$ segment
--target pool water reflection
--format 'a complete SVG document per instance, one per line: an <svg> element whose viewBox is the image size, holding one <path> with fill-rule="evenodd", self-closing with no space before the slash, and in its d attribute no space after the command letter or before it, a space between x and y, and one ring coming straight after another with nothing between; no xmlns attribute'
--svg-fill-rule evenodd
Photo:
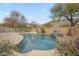
<svg viewBox="0 0 79 59"><path fill-rule="evenodd" d="M50 35L40 34L25 34L27 35L23 35L23 39L18 46L18 48L19 52L24 53L31 52L29 51L36 50L50 50L56 47L56 38L54 37L48 36Z"/></svg>

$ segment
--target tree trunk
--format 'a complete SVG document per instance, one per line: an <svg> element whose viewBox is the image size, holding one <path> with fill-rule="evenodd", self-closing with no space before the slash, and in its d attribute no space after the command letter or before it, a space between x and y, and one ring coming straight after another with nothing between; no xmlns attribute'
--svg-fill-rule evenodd
<svg viewBox="0 0 79 59"><path fill-rule="evenodd" d="M75 24L74 26L72 22L68 31L68 35L73 36L75 35Z"/></svg>

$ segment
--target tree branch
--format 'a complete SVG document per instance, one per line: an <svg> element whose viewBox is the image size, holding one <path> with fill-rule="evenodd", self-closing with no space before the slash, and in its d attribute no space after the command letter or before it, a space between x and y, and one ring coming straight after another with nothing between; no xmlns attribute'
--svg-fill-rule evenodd
<svg viewBox="0 0 79 59"><path fill-rule="evenodd" d="M74 22L73 27L79 20L79 19L76 19L78 20Z"/></svg>
<svg viewBox="0 0 79 59"><path fill-rule="evenodd" d="M71 20L68 16L64 16L66 17L68 21L72 22L72 18Z"/></svg>

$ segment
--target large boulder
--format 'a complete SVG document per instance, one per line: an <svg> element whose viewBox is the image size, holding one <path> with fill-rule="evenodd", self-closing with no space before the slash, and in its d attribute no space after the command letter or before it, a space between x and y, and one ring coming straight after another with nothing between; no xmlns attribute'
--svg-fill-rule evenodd
<svg viewBox="0 0 79 59"><path fill-rule="evenodd" d="M63 37L65 35L60 31L58 31L54 30L52 34L51 32L51 36L56 36L54 37L60 36L58 37Z"/></svg>

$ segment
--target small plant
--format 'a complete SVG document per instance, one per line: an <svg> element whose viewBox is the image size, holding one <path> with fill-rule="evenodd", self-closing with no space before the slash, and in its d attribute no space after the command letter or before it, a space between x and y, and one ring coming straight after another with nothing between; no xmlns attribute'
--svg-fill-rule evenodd
<svg viewBox="0 0 79 59"><path fill-rule="evenodd" d="M0 56L9 56L14 55L14 52L13 52L15 48L13 47L15 46L8 41L6 40L0 40Z"/></svg>

